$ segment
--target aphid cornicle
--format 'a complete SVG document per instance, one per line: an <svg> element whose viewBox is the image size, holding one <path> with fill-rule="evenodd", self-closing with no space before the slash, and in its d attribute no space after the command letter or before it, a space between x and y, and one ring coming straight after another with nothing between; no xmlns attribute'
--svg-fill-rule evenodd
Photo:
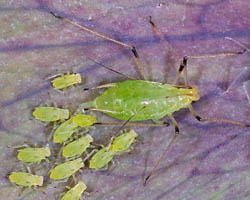
<svg viewBox="0 0 250 200"><path fill-rule="evenodd" d="M71 161L68 161L64 163L58 165L54 168L52 169L50 174L50 178L54 180L61 180L67 178L71 176L81 168L84 167L84 164L81 158L76 159Z"/></svg>
<svg viewBox="0 0 250 200"><path fill-rule="evenodd" d="M67 109L62 109L55 107L38 107L34 109L33 116L37 119L41 121L47 122L51 122L64 119L68 119L69 117L69 110Z"/></svg>
<svg viewBox="0 0 250 200"><path fill-rule="evenodd" d="M30 163L39 163L43 160L50 156L50 148L48 147L44 147L46 148L25 148L18 150L18 154L17 156L20 161Z"/></svg>
<svg viewBox="0 0 250 200"><path fill-rule="evenodd" d="M63 147L63 150L62 155L67 158L79 156L89 147L91 142L93 142L93 138L88 134L70 143Z"/></svg>
<svg viewBox="0 0 250 200"><path fill-rule="evenodd" d="M117 83L112 83L95 87L94 89L106 89L105 92L91 102L83 103L82 106L91 110L99 111L117 119L123 120L140 121L149 120L158 121L167 115L173 123L175 127L175 134L169 143L159 159L156 163L152 170L146 178L145 183L153 173L178 136L179 132L178 124L171 114L183 108L188 108L192 114L198 121L207 122L224 122L246 127L250 127L250 125L232 120L215 118L208 118L210 119L201 118L194 110L191 104L194 101L199 100L198 87L192 87L188 85L187 72L187 61L191 58L198 59L222 56L231 56L243 53L245 51L239 52L220 53L200 56L185 56L181 58L176 54L170 44L166 40L158 28L154 23L150 17L149 23L151 24L155 33L161 38L174 54L177 59L180 63L179 69L172 83L173 84L165 84L157 82L138 80L129 80ZM137 61L142 76L145 80L144 72L144 68L135 47L96 32L69 19L55 14L51 12L54 17L61 19L68 23L70 23L85 31L95 35L100 38L105 39L122 46L130 49ZM184 85L176 85L182 72L184 72ZM131 116L135 116L132 119Z"/></svg>
<svg viewBox="0 0 250 200"><path fill-rule="evenodd" d="M67 191L61 199L62 200L79 200L82 194L87 188L87 186L81 181L79 181L74 187Z"/></svg>
<svg viewBox="0 0 250 200"><path fill-rule="evenodd" d="M17 185L24 186L24 187L37 186L42 186L43 184L43 176L39 176L24 172L12 172L9 177L9 180Z"/></svg>
<svg viewBox="0 0 250 200"><path fill-rule="evenodd" d="M82 79L81 80L81 76L78 72L77 74L71 74L61 75L61 76L56 78L52 80L52 84L54 88L59 90L62 89L66 88L72 85L79 83L81 83Z"/></svg>

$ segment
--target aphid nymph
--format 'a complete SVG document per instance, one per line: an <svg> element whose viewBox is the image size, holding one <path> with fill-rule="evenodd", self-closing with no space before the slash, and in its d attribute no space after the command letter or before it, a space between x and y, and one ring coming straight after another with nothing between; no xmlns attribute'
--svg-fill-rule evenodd
<svg viewBox="0 0 250 200"><path fill-rule="evenodd" d="M17 185L23 186L25 187L38 186L42 186L43 184L43 176L39 176L31 174L32 173L20 172L12 172L9 177L9 180Z"/></svg>
<svg viewBox="0 0 250 200"><path fill-rule="evenodd" d="M67 109L62 109L55 107L38 107L34 109L33 116L37 119L44 122L51 122L64 119L68 119L69 117L69 110Z"/></svg>
<svg viewBox="0 0 250 200"><path fill-rule="evenodd" d="M75 84L81 83L82 81L81 76L78 72L77 74L71 74L61 75L61 76L56 78L52 80L52 84L54 88L59 90L62 89L66 88Z"/></svg>
<svg viewBox="0 0 250 200"><path fill-rule="evenodd" d="M17 154L18 160L19 160L23 162L30 163L39 163L43 160L50 156L51 154L50 149L48 146L44 148L25 148L18 150L18 156Z"/></svg>

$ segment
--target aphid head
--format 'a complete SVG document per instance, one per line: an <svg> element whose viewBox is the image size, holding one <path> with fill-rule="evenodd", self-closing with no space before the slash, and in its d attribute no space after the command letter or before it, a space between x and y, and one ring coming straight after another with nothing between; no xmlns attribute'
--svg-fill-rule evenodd
<svg viewBox="0 0 250 200"><path fill-rule="evenodd" d="M193 101L198 101L200 99L200 95L198 93L198 86L193 86L191 90L190 88L190 94L192 102Z"/></svg>
<svg viewBox="0 0 250 200"><path fill-rule="evenodd" d="M84 137L89 141L87 142L91 142L90 143L94 141L92 137L88 134Z"/></svg>
<svg viewBox="0 0 250 200"><path fill-rule="evenodd" d="M134 138L138 136L138 135L132 128L128 133L130 136Z"/></svg>
<svg viewBox="0 0 250 200"><path fill-rule="evenodd" d="M79 181L78 185L82 191L85 191L87 188L87 186L81 181Z"/></svg>
<svg viewBox="0 0 250 200"><path fill-rule="evenodd" d="M69 117L69 110L68 109L64 109L63 112L63 117L64 119L68 119Z"/></svg>
<svg viewBox="0 0 250 200"><path fill-rule="evenodd" d="M36 181L36 185L41 186L43 185L43 176L37 176Z"/></svg>
<svg viewBox="0 0 250 200"><path fill-rule="evenodd" d="M82 159L80 158L79 158L75 160L76 165L79 166L79 169L85 166L84 165L84 164Z"/></svg>
<svg viewBox="0 0 250 200"><path fill-rule="evenodd" d="M80 74L76 74L75 77L75 79L77 83L81 83L82 82L81 75Z"/></svg>

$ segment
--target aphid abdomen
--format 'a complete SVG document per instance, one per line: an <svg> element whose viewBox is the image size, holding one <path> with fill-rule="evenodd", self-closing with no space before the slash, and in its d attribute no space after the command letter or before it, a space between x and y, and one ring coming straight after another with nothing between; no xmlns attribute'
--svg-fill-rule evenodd
<svg viewBox="0 0 250 200"><path fill-rule="evenodd" d="M166 115L177 111L182 108L186 108L193 100L198 100L199 96L196 89L188 89L178 88L171 85L161 84L161 83L145 81L137 80L130 80L114 84L115 86L108 89L101 95L95 99L93 105L95 109L103 110L103 112L115 118L122 120L128 120L131 116L135 116L130 121L141 121L146 120L153 119L157 120L162 118Z"/></svg>

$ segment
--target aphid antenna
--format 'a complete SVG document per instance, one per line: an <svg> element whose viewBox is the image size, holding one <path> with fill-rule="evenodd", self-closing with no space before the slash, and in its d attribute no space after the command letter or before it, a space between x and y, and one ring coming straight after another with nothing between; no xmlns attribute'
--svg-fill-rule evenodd
<svg viewBox="0 0 250 200"><path fill-rule="evenodd" d="M86 58L90 60L96 64L97 64L106 69L115 73L119 75L128 78L126 79L135 80L137 79L131 76L127 75L126 75L116 70L112 69L112 68L105 65L99 62L98 62L95 60L87 56L85 56ZM100 89L103 87L94 87L92 88L85 88L82 90L86 91L94 89Z"/></svg>
<svg viewBox="0 0 250 200"><path fill-rule="evenodd" d="M245 49L245 51L249 52L250 54L250 48L249 48L244 44L230 37L225 37L225 39L232 41L241 47Z"/></svg>
<svg viewBox="0 0 250 200"><path fill-rule="evenodd" d="M128 79L135 80L137 79L131 76L127 75L126 75L116 70L112 69L112 68L105 65L99 62L98 62L95 60L87 56L85 56L86 58L90 60L96 64L97 64L104 68L117 74L123 76L127 78Z"/></svg>
<svg viewBox="0 0 250 200"><path fill-rule="evenodd" d="M139 69L141 73L142 78L144 78L145 77L144 72L144 67L139 56L135 47L135 46L130 45L114 39L107 36L99 33L90 29L85 26L79 24L75 22L70 19L56 14L51 11L50 10L50 14L52 14L55 18L60 19L75 26L79 28L96 36L101 38L112 42L122 46L130 49L132 52L134 56L137 61Z"/></svg>

